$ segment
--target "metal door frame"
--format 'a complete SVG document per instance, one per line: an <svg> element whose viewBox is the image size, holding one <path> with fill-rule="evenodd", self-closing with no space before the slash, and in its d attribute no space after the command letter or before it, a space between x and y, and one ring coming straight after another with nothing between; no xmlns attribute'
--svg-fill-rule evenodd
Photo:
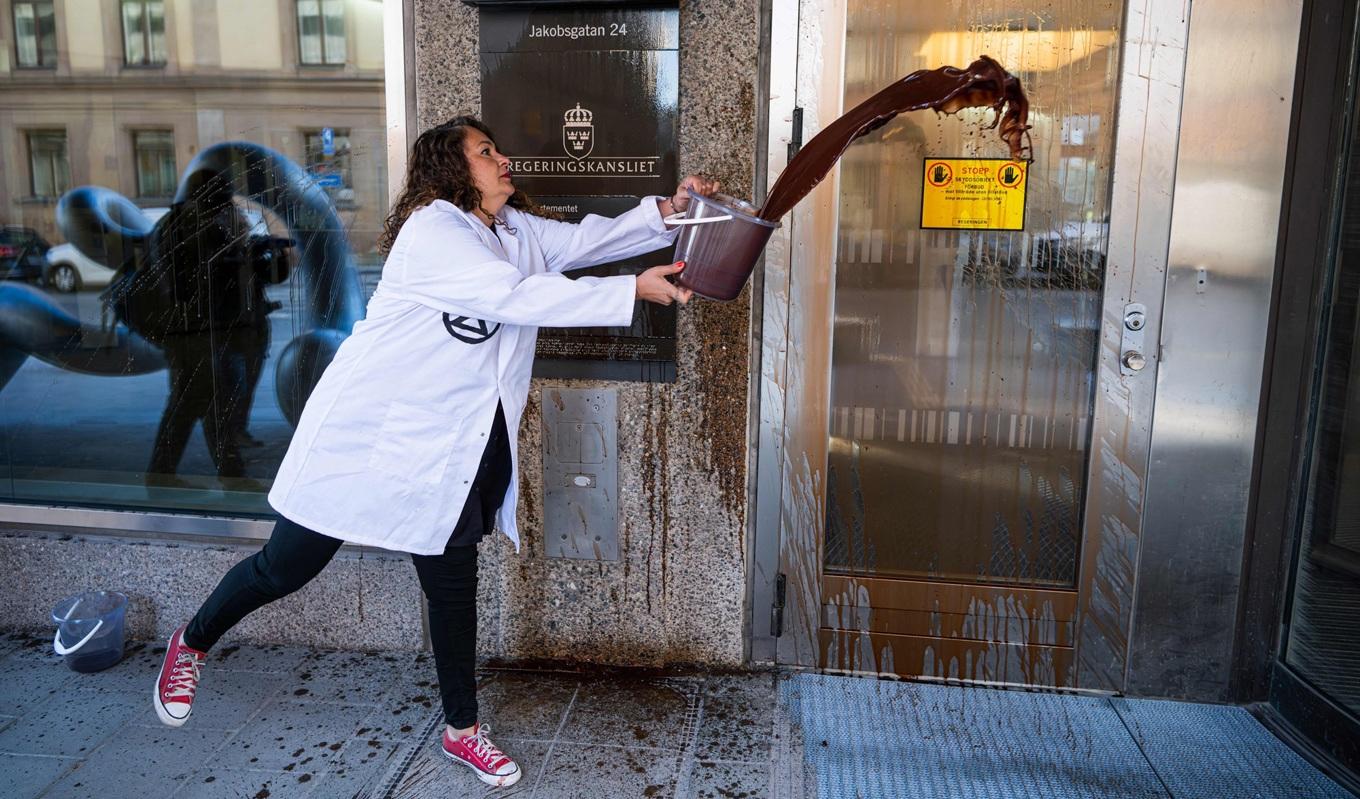
<svg viewBox="0 0 1360 799"><path fill-rule="evenodd" d="M1149 308L1144 340L1158 342L1171 226L1171 216L1189 20L1187 3L1169 0L1128 0L1123 23L1111 195L1111 222L1079 572L1075 665L1070 684L1110 692L1123 687L1127 665L1157 369L1157 348L1148 345L1146 368L1132 377L1120 375L1121 335L1125 306L1136 301ZM753 659L807 667L818 666L830 387L839 170L835 171L787 217L766 251L763 295L754 582L751 623ZM767 175L771 184L788 162L797 106L804 135L810 136L842 112L846 0L774 0L771 12ZM869 634L868 608L862 608L861 646L850 646L850 662L829 664L838 670L873 673L882 671Z"/></svg>

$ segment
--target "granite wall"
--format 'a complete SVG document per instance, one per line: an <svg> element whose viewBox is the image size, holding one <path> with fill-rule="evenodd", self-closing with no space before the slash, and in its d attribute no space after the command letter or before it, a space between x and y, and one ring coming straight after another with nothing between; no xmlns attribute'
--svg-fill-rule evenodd
<svg viewBox="0 0 1360 799"><path fill-rule="evenodd" d="M619 392L620 561L591 563L543 557L540 392L544 386L593 387L606 384L583 381L535 381L520 436L523 549L517 554L502 536L482 544L483 653L510 658L562 658L626 664L697 663L736 665L743 661L745 607L750 292L728 304L697 300L680 310L678 381L673 384L608 383ZM700 172L720 180L728 191L750 198L754 184L759 3L681 0L679 173ZM450 0L416 0L415 42L417 125L422 129L460 113L480 113L476 9Z"/></svg>
<svg viewBox="0 0 1360 799"><path fill-rule="evenodd" d="M259 549L259 541L226 544L179 541L157 541L51 533L10 532L0 536L0 628L52 632L49 615L56 603L69 594L92 589L116 590L129 595L126 634L131 639L163 638L189 619L225 573L241 559ZM222 644L292 644L347 649L417 649L423 645L421 591L408 555L346 548L339 552L320 577L297 592L248 616L223 639Z"/></svg>

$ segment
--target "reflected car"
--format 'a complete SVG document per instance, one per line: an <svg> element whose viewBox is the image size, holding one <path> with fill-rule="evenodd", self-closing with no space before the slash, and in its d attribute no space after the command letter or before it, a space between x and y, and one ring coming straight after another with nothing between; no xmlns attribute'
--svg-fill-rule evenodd
<svg viewBox="0 0 1360 799"><path fill-rule="evenodd" d="M43 279L45 285L59 292L69 293L85 289L104 288L110 283L116 271L84 255L73 244L65 243L51 248L47 253ZM143 214L153 223L168 212L168 208L141 208Z"/></svg>
<svg viewBox="0 0 1360 799"><path fill-rule="evenodd" d="M41 277L46 285L65 294L85 288L103 288L113 280L114 270L87 257L72 245L57 245L48 251L45 270ZM269 227L265 224L264 215L253 208L241 208L250 224L250 235L269 235ZM153 223L170 212L170 208L144 208L140 210Z"/></svg>
<svg viewBox="0 0 1360 799"><path fill-rule="evenodd" d="M50 250L51 246L36 230L21 226L7 225L0 229L0 279L41 282L44 274L45 256Z"/></svg>
<svg viewBox="0 0 1360 799"><path fill-rule="evenodd" d="M67 293L87 289L106 287L115 275L115 271L87 257L70 243L54 246L47 252L44 283L58 292ZM257 208L245 207L241 210L250 225L249 234L253 236L268 236L268 227L262 213ZM170 210L165 207L141 208L143 213L153 224Z"/></svg>

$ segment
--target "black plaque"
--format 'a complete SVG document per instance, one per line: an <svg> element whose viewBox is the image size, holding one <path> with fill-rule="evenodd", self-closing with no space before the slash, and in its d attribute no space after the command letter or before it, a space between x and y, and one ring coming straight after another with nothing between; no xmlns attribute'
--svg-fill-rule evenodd
<svg viewBox="0 0 1360 799"><path fill-rule="evenodd" d="M496 135L498 148L511 158L516 187L569 222L591 213L613 217L636 206L643 196L671 194L677 185L678 17L677 9L608 7L500 7L480 9L482 103L484 119ZM629 328L542 328L539 334L535 374L540 376L662 381L675 380L676 309L639 302ZM573 272L571 276L628 274L673 261L673 248L636 258Z"/></svg>
<svg viewBox="0 0 1360 799"><path fill-rule="evenodd" d="M481 54L483 105L486 122L496 134L498 148L510 157L516 186L531 196L622 196L669 195L676 188L676 113L679 52L673 51L578 51Z"/></svg>

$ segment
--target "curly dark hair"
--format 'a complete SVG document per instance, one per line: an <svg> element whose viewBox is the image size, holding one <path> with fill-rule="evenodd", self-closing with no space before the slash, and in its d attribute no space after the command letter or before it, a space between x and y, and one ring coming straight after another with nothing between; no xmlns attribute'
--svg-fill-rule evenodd
<svg viewBox="0 0 1360 799"><path fill-rule="evenodd" d="M481 206L481 194L473 182L463 144L470 128L481 132L494 142L495 137L487 126L474 116L463 115L455 117L420 134L413 146L404 187L385 222L384 229L378 243L379 251L385 255L389 252L402 226L414 211L438 199L443 199L468 212ZM507 201L507 206L540 216L554 218L553 214L540 207L518 189Z"/></svg>

